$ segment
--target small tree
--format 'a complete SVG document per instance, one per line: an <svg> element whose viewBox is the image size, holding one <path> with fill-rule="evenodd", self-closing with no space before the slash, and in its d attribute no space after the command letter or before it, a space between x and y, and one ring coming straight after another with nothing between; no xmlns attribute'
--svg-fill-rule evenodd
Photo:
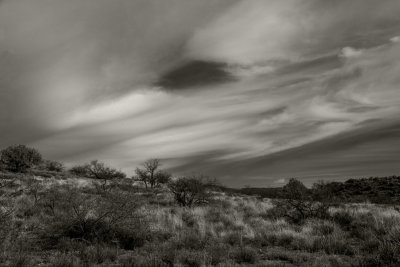
<svg viewBox="0 0 400 267"><path fill-rule="evenodd" d="M39 164L42 160L42 156L36 149L27 147L24 145L15 145L7 148L1 151L0 161L4 165L6 169L12 172L25 172L27 169Z"/></svg>
<svg viewBox="0 0 400 267"><path fill-rule="evenodd" d="M75 166L70 169L69 172L73 174L74 175L82 177L86 177L88 176L87 171L87 165L77 165L79 166Z"/></svg>
<svg viewBox="0 0 400 267"><path fill-rule="evenodd" d="M283 187L283 194L286 199L298 199L296 200L306 199L308 196L309 190L305 187L303 183L298 180L294 178L291 178L287 184Z"/></svg>
<svg viewBox="0 0 400 267"><path fill-rule="evenodd" d="M146 171L142 169L138 168L136 168L135 171L136 175L138 180L143 182L145 184L146 190L148 187L148 176Z"/></svg>
<svg viewBox="0 0 400 267"><path fill-rule="evenodd" d="M126 175L122 172L112 168L105 166L105 164L97 161L98 160L92 160L88 166L87 164L88 176L91 178L102 180L103 180L102 187L104 191L106 188L107 182L108 180L121 179L126 178Z"/></svg>
<svg viewBox="0 0 400 267"><path fill-rule="evenodd" d="M191 207L194 204L204 202L206 201L206 187L204 183L201 178L195 177L183 177L171 182L168 185L168 187L174 196L175 200L179 205Z"/></svg>
<svg viewBox="0 0 400 267"><path fill-rule="evenodd" d="M152 188L156 185L157 181L156 179L156 175L155 175L157 170L160 166L161 165L158 159L150 159L150 160L145 161L143 165L148 175L148 180L150 184L151 188Z"/></svg>
<svg viewBox="0 0 400 267"><path fill-rule="evenodd" d="M143 163L143 168L136 168L135 172L137 176L137 178L144 183L147 190L149 184L152 189L156 186L161 183L167 183L170 179L171 175L167 172L159 169L161 165L160 161L157 159L150 159Z"/></svg>
<svg viewBox="0 0 400 267"><path fill-rule="evenodd" d="M75 188L70 186L54 186L47 189L42 192L41 206L45 208L46 214L43 219L43 227L40 227L37 231L41 239L41 246L48 248L54 248L61 241L65 238L71 238L78 242L84 242L84 244L102 244L117 245L124 249L131 250L144 244L148 233L147 224L142 223L144 215L138 212L140 205L136 195L132 192L120 192L117 194L110 193L101 195L86 194Z"/></svg>
<svg viewBox="0 0 400 267"><path fill-rule="evenodd" d="M310 217L319 217L319 218L327 216L327 212L330 206L328 203L322 202L316 196L313 191L305 187L304 184L297 180L298 179L291 178L287 184L282 188L282 197L283 199L275 201L276 207L286 217L292 221L298 223Z"/></svg>
<svg viewBox="0 0 400 267"><path fill-rule="evenodd" d="M155 175L155 180L156 180L158 184L168 184L170 181L172 176L169 172L165 171L161 170L163 171L158 171Z"/></svg>
<svg viewBox="0 0 400 267"><path fill-rule="evenodd" d="M323 181L319 181L315 183L314 183L312 187L312 191L313 199L322 203L326 203L333 204L340 202L335 195L330 186L330 185Z"/></svg>
<svg viewBox="0 0 400 267"><path fill-rule="evenodd" d="M93 160L88 164L86 164L82 166L76 166L72 168L71 168L70 172L76 175L95 179L102 180L103 182L101 186L103 190L106 190L107 182L108 181L110 180L126 178L126 175L122 172L107 166L106 167L104 163L102 163L97 160Z"/></svg>
<svg viewBox="0 0 400 267"><path fill-rule="evenodd" d="M64 166L63 163L56 161L49 160L45 160L43 163L43 164L42 168L48 171L61 172L64 170Z"/></svg>

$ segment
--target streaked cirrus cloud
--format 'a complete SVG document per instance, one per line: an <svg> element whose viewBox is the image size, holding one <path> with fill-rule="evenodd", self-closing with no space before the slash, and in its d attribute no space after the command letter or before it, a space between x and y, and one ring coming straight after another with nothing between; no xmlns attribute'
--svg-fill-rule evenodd
<svg viewBox="0 0 400 267"><path fill-rule="evenodd" d="M135 166L147 158L158 157L178 175L195 171L217 176L228 185L236 186L249 184L265 186L295 176L311 182L321 178L338 179L348 176L375 175L389 175L400 171L394 159L400 155L398 148L400 100L399 84L400 58L400 44L397 40L400 35L400 1L394 0L374 1L370 0L332 1L303 0L267 1L189 1L179 0L157 1L95 1L5 0L0 5L0 145L5 146L14 143L25 143L38 147L46 156L73 164L97 158L131 173ZM377 158L375 168L369 168L371 158ZM354 147L347 140L358 140Z"/></svg>

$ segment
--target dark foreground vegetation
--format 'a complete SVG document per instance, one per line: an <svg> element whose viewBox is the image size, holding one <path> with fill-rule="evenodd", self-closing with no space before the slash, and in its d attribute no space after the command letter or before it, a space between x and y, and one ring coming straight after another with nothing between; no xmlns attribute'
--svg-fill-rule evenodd
<svg viewBox="0 0 400 267"><path fill-rule="evenodd" d="M215 182L199 176L174 178L162 169L159 160L149 160L136 170L136 176L127 179L125 174L97 161L75 167L67 171L61 163L46 161L24 146L13 147L17 153L1 153L2 165L0 173L0 266L323 266L400 266L400 210L396 204L345 203L329 190L326 184L318 183L311 190L293 178L274 199L265 199L234 192L225 192ZM17 166L9 163L20 159L26 162ZM397 178L390 178L397 183Z"/></svg>

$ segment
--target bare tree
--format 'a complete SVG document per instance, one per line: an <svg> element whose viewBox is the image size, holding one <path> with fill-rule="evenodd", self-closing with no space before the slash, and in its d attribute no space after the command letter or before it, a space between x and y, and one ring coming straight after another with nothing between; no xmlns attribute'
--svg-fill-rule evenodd
<svg viewBox="0 0 400 267"><path fill-rule="evenodd" d="M136 175L138 180L143 182L145 184L146 190L148 187L148 176L146 171L142 169L138 168L136 168L135 171Z"/></svg>
<svg viewBox="0 0 400 267"><path fill-rule="evenodd" d="M104 163L97 161L99 160L94 160L87 164L86 164L82 166L77 166L73 167L70 171L75 174L81 176L95 179L102 180L103 181L101 186L103 190L106 190L107 185L107 181L117 179L125 178L126 176L124 173L113 168L107 166L106 167Z"/></svg>
<svg viewBox="0 0 400 267"><path fill-rule="evenodd" d="M203 203L207 201L207 184L203 181L202 177L191 176L193 177L183 177L169 183L168 186L170 190L174 196L175 200L179 205L184 206L190 207L194 204Z"/></svg>
<svg viewBox="0 0 400 267"><path fill-rule="evenodd" d="M121 179L125 178L126 176L124 173L115 169L105 166L104 163L98 162L97 160L93 160L88 166L88 171L92 178L103 180L102 187L103 190L107 189L106 188L107 182L108 180Z"/></svg>
<svg viewBox="0 0 400 267"><path fill-rule="evenodd" d="M149 159L142 164L144 168L136 168L135 172L137 176L140 181L144 182L146 188L146 190L150 184L151 189L152 188L153 188L159 184L162 183L167 183L170 179L171 175L167 172L159 169L161 165L159 159Z"/></svg>
<svg viewBox="0 0 400 267"><path fill-rule="evenodd" d="M38 230L43 241L50 248L52 247L64 237L88 244L99 242L110 244L117 244L123 248L130 250L144 242L145 235L148 233L147 224L142 223L145 216L138 212L140 205L136 195L131 192L107 193L100 195L95 195L85 194L73 187L67 187L59 188L55 187L44 192L43 206L48 210L48 217L44 218L46 221L45 227Z"/></svg>
<svg viewBox="0 0 400 267"><path fill-rule="evenodd" d="M331 203L323 201L311 190L305 187L303 183L296 179L292 178L282 189L282 199L275 200L276 208L283 212L285 217L296 223L299 223L304 220L310 217L314 217L323 218L327 216L327 213Z"/></svg>
<svg viewBox="0 0 400 267"><path fill-rule="evenodd" d="M143 165L148 174L149 182L152 188L156 185L157 181L156 180L156 176L155 174L157 170L161 165L158 159L150 159L145 162L144 163Z"/></svg>

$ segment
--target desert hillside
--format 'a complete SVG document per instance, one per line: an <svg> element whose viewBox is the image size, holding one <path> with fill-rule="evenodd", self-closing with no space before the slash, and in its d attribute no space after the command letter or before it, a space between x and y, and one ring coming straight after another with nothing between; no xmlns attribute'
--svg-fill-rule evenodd
<svg viewBox="0 0 400 267"><path fill-rule="evenodd" d="M0 262L2 266L296 266L398 266L400 259L400 211L395 205L365 204L332 204L325 202L312 202L307 198L267 199L235 193L223 192L216 187L207 187L191 205L183 205L177 202L174 194L167 185L162 184L146 189L143 183L129 179L121 179L108 183L104 188L98 180L74 176L66 172L37 171L32 173L1 173L1 218L0 222L1 248ZM299 184L294 183L292 194L300 193Z"/></svg>

